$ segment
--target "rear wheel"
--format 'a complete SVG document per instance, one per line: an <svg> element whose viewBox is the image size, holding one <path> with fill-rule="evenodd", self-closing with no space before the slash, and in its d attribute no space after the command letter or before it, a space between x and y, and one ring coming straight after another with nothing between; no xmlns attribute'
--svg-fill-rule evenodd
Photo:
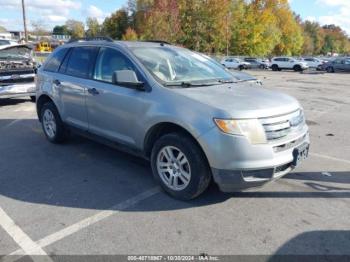
<svg viewBox="0 0 350 262"><path fill-rule="evenodd" d="M189 200L198 196L206 190L211 180L211 172L207 160L202 151L197 144L192 138L185 134L179 133L172 133L163 136L156 142L152 150L151 159L152 170L155 178L165 191L173 197L182 200Z"/></svg>
<svg viewBox="0 0 350 262"><path fill-rule="evenodd" d="M273 64L275 65L271 65L273 66L271 67L273 71L280 71L280 70L277 64Z"/></svg>
<svg viewBox="0 0 350 262"><path fill-rule="evenodd" d="M67 130L64 125L60 117L57 109L53 102L49 102L45 104L44 104L41 111L41 122L44 133L49 141L53 143L61 143L65 141L67 137Z"/></svg>
<svg viewBox="0 0 350 262"><path fill-rule="evenodd" d="M244 66L242 65L241 66L240 64L239 69L241 72L244 68Z"/></svg>
<svg viewBox="0 0 350 262"><path fill-rule="evenodd" d="M330 73L334 73L335 71L333 67L332 66L328 66L330 67L327 67L327 72Z"/></svg>

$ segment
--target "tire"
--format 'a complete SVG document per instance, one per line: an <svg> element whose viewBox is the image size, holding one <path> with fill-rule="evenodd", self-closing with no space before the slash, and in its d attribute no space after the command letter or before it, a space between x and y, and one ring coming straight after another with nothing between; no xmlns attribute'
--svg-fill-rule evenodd
<svg viewBox="0 0 350 262"><path fill-rule="evenodd" d="M273 71L280 71L280 70L277 64L273 64L271 67Z"/></svg>
<svg viewBox="0 0 350 262"><path fill-rule="evenodd" d="M207 189L211 180L211 172L206 158L202 150L194 140L186 134L180 133L171 133L163 136L157 140L153 147L151 155L151 163L153 174L156 180L161 186L163 190L173 197L180 200L190 200L196 198ZM177 159L175 165L170 162L171 154L169 154L169 150L171 150L173 159ZM161 166L163 166L163 173L161 170ZM176 190L176 188L175 181L178 187ZM180 164L179 162L185 162Z"/></svg>
<svg viewBox="0 0 350 262"><path fill-rule="evenodd" d="M328 68L326 69L328 73L334 73L335 71L333 67L332 66L328 66L330 67L326 67Z"/></svg>
<svg viewBox="0 0 350 262"><path fill-rule="evenodd" d="M299 72L303 71L300 65L295 65L293 68L293 69L295 72Z"/></svg>
<svg viewBox="0 0 350 262"><path fill-rule="evenodd" d="M30 98L31 102L35 103L36 101L36 97L34 96L30 96Z"/></svg>
<svg viewBox="0 0 350 262"><path fill-rule="evenodd" d="M264 68L265 70L265 66L261 64L260 66L259 64L259 68L263 70Z"/></svg>
<svg viewBox="0 0 350 262"><path fill-rule="evenodd" d="M242 65L240 65L239 68L240 71L244 70L244 66Z"/></svg>
<svg viewBox="0 0 350 262"><path fill-rule="evenodd" d="M41 112L40 117L43 131L48 140L52 143L57 144L62 143L66 140L68 133L63 123L56 107L53 102L49 102L45 104L44 104L41 110Z"/></svg>

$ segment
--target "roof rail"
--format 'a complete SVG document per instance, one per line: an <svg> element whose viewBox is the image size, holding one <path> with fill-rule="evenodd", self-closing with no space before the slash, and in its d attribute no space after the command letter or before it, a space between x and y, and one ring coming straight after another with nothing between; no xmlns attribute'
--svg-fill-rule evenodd
<svg viewBox="0 0 350 262"><path fill-rule="evenodd" d="M112 38L104 36L98 36L94 37L90 37L76 38L71 39L67 42L69 43L81 41L104 41L113 42L114 40Z"/></svg>
<svg viewBox="0 0 350 262"><path fill-rule="evenodd" d="M172 45L172 44L166 41L160 40L143 40L143 42L149 42L156 43L165 44Z"/></svg>

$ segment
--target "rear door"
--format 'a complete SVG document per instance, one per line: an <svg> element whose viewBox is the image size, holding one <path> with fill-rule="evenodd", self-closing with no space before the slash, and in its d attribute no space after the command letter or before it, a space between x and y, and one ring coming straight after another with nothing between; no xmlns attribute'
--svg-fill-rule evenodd
<svg viewBox="0 0 350 262"><path fill-rule="evenodd" d="M59 97L61 112L61 116L63 121L73 126L84 130L88 130L88 124L86 107L85 103L87 88L86 88L91 80L93 65L98 51L98 47L88 46L82 46L78 47L73 47L60 68L59 73L60 73L58 78L53 80L53 84L57 87Z"/></svg>

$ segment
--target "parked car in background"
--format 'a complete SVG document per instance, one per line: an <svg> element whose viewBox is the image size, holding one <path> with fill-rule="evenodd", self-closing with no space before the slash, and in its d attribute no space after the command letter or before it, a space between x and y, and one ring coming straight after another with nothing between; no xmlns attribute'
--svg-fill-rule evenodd
<svg viewBox="0 0 350 262"><path fill-rule="evenodd" d="M295 58L289 57L276 57L274 58L273 58L271 63L271 67L273 71L280 71L284 69L298 71L300 72L305 70L309 68L309 66L305 62Z"/></svg>
<svg viewBox="0 0 350 262"><path fill-rule="evenodd" d="M227 68L230 69L238 69L240 70L247 69L251 68L251 64L240 59L240 58L231 57L227 57L223 59L222 58L221 64Z"/></svg>
<svg viewBox="0 0 350 262"><path fill-rule="evenodd" d="M303 57L305 58L300 59L304 62L310 67L308 68L313 68L319 70L323 69L322 68L322 66L325 62L322 60L317 58L309 57Z"/></svg>
<svg viewBox="0 0 350 262"><path fill-rule="evenodd" d="M226 69L206 57L192 51L165 43L113 41L111 39L104 41L91 41L73 42L57 48L38 71L37 80L37 112L44 134L51 143L62 143L66 138L69 130L73 130L88 137L142 156L150 160L153 174L156 180L168 194L178 199L187 200L195 198L205 191L212 179L217 183L222 191L230 192L263 185L287 174L307 158L309 147L309 134L302 107L297 100L287 95L258 87L244 82L240 82Z"/></svg>
<svg viewBox="0 0 350 262"><path fill-rule="evenodd" d="M341 72L350 72L350 57L346 57L344 58L337 58L334 60L329 62L322 65L322 69L328 72L328 73Z"/></svg>
<svg viewBox="0 0 350 262"><path fill-rule="evenodd" d="M15 45L17 44L17 42L12 40L6 39L0 39L0 46Z"/></svg>
<svg viewBox="0 0 350 262"><path fill-rule="evenodd" d="M22 97L29 96L34 102L35 98L35 85L34 80L36 68L36 64L32 56L32 50L29 46L16 44L17 45L5 46L0 46L0 98L7 98Z"/></svg>
<svg viewBox="0 0 350 262"><path fill-rule="evenodd" d="M270 67L270 63L267 61L262 59L249 57L247 58L245 58L244 61L249 63L251 66L251 68L268 69Z"/></svg>
<svg viewBox="0 0 350 262"><path fill-rule="evenodd" d="M237 81L238 82L244 82L257 84L258 86L262 86L263 84L263 82L252 75L245 72L239 71L228 70L226 69ZM225 68L223 65L222 65L214 58L201 53L196 53L206 58L219 66L223 66Z"/></svg>

